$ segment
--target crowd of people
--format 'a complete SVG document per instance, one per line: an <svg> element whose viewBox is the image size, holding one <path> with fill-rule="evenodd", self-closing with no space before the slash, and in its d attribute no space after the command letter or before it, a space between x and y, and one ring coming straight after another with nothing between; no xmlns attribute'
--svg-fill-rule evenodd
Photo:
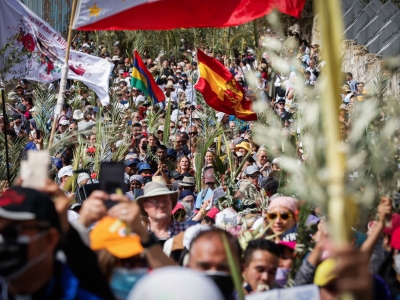
<svg viewBox="0 0 400 300"><path fill-rule="evenodd" d="M391 200L383 198L365 231L354 231L354 242L346 246L336 247L332 241L324 212L318 206L309 210L306 224L299 224L300 201L293 195L285 195L280 192L284 174L281 170L281 149L277 146L273 152L253 140L253 127L256 122L245 122L223 112L212 111L192 87L200 76L194 48L186 44L185 55L178 57L161 54L155 58L143 52L143 60L158 86L165 92L165 102L154 103L144 95L144 91L132 84L133 58L123 56L118 42L108 49L79 34L72 45L77 50L99 56L113 63L115 67L110 75L111 104L105 109L89 90L69 81L61 116L38 121L33 84L23 78L7 96L7 111L0 116L0 128L11 146L21 141L24 145L22 154L45 149L52 124L56 123L55 148L51 172L44 188L38 190L21 187L21 180L17 179L14 186L3 190L0 197L0 299L55 299L239 299L241 294L250 295L270 290L315 284L319 288L320 299L334 299L344 292L350 292L358 299L400 299L400 216L393 211ZM205 46L202 50L225 66L251 99L263 102L266 110L274 112L280 123L283 137L297 134L292 126L298 106L295 99L303 96L296 88L299 82L303 83L305 92L319 90L319 78L325 64L318 45L311 45L292 31L298 47L283 48L279 55L291 66L288 74L277 72L272 66L272 53L264 52L259 58L250 47L244 53L236 52L234 60ZM101 158L103 162L114 160L123 151L125 194L109 194L99 189L99 175L95 169L97 154L106 142L98 140L98 129L117 126L120 134ZM342 104L337 109L342 139L345 143L351 126L351 112L354 102L365 100L364 84L348 73L341 88ZM312 232L305 237L311 248L300 251L298 227L303 226ZM299 164L308 163L302 147L302 141L298 141L296 157ZM110 116L109 111L117 111L123 116L116 125ZM247 231L259 235L242 243ZM76 155L78 147L83 147L86 160ZM217 129L222 129L224 133L207 142ZM234 277L240 277L240 286L234 285ZM268 38L279 38L269 31ZM226 205L229 196L233 205ZM295 268L296 259L302 263ZM77 94L78 104L72 98Z"/></svg>

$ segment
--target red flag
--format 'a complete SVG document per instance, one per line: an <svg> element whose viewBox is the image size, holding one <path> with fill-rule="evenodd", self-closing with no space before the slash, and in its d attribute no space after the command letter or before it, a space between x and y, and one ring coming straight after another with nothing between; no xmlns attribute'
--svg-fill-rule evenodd
<svg viewBox="0 0 400 300"><path fill-rule="evenodd" d="M241 85L237 83L233 76L226 67L216 60L208 56L198 49L197 51L198 63L198 67L200 75L199 79L194 88L201 92L207 104L218 111L233 115L242 120L251 121L257 120L257 115L252 110L252 101L245 98L245 93Z"/></svg>
<svg viewBox="0 0 400 300"><path fill-rule="evenodd" d="M276 8L280 12L299 18L304 5L305 0L227 0L223 1L207 0L161 0L157 1L149 0L112 1L108 0L80 0L77 9L73 24L73 29L84 30L167 30L175 28L208 27L223 27L236 26L264 16Z"/></svg>

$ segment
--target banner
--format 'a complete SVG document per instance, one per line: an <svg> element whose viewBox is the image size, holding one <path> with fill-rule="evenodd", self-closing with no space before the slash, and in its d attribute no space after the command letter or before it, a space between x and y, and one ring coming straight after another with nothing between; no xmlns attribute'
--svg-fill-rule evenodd
<svg viewBox="0 0 400 300"><path fill-rule="evenodd" d="M305 0L230 0L223 1L207 0L198 1L198 0L122 0L115 1L105 0L79 0L73 24L73 29L84 30L168 30L176 28L209 27L222 27L235 26L243 24L264 16L274 9L286 14L299 18L302 10L304 6Z"/></svg>
<svg viewBox="0 0 400 300"><path fill-rule="evenodd" d="M61 69L65 62L65 52L67 44L66 40L54 29L46 22L40 18L19 1L15 0L1 0L0 5L1 18L0 23L0 72L3 79L7 81L21 78L48 83L61 79ZM94 91L100 99L102 104L106 106L109 102L108 87L108 79L112 69L113 65L107 61L103 59L80 52L70 50L68 78L82 82Z"/></svg>

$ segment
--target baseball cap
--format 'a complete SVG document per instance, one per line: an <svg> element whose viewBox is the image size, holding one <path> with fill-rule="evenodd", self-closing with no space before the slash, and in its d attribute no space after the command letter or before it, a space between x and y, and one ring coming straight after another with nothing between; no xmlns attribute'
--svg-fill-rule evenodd
<svg viewBox="0 0 400 300"><path fill-rule="evenodd" d="M145 163L143 164L139 167L138 175L139 174L143 171L146 170L152 170L149 164Z"/></svg>
<svg viewBox="0 0 400 300"><path fill-rule="evenodd" d="M58 178L60 179L65 176L73 176L73 170L72 166L66 166L62 168L61 168L58 173Z"/></svg>
<svg viewBox="0 0 400 300"><path fill-rule="evenodd" d="M337 276L333 271L336 269L337 265L337 261L335 259L331 258L323 261L318 267L315 273L314 280L314 284L318 286L323 286L327 285L330 281L338 277Z"/></svg>
<svg viewBox="0 0 400 300"><path fill-rule="evenodd" d="M396 228L398 229L395 229L392 235L390 244L392 249L400 250L400 227Z"/></svg>
<svg viewBox="0 0 400 300"><path fill-rule="evenodd" d="M164 126L162 125L158 127L157 132L161 131L164 132Z"/></svg>
<svg viewBox="0 0 400 300"><path fill-rule="evenodd" d="M35 220L48 222L50 226L61 231L59 219L52 200L48 195L33 189L17 186L7 189L0 197L0 217L10 220L18 221Z"/></svg>
<svg viewBox="0 0 400 300"><path fill-rule="evenodd" d="M59 124L64 126L69 125L70 125L70 122L67 120L61 120L59 123Z"/></svg>
<svg viewBox="0 0 400 300"><path fill-rule="evenodd" d="M215 176L214 169L212 168L205 170L204 177L205 183L215 183Z"/></svg>
<svg viewBox="0 0 400 300"><path fill-rule="evenodd" d="M143 247L141 245L139 236L133 233L128 234L126 229L126 223L120 222L117 218L105 217L96 224L94 228L90 233L91 249L96 251L104 249L113 255L119 258L127 258L138 255L143 251Z"/></svg>
<svg viewBox="0 0 400 300"><path fill-rule="evenodd" d="M126 160L125 161L125 166L129 166L135 164L137 164L141 161L137 158L130 158Z"/></svg>
<svg viewBox="0 0 400 300"><path fill-rule="evenodd" d="M16 108L17 109L23 112L26 112L26 106L23 104L21 103L17 105Z"/></svg>
<svg viewBox="0 0 400 300"><path fill-rule="evenodd" d="M182 203L178 202L175 206L172 211L172 215L173 214L180 209L183 209L184 211L184 207Z"/></svg>
<svg viewBox="0 0 400 300"><path fill-rule="evenodd" d="M125 156L125 160L127 160L131 158L136 159L134 158L138 158L138 155L135 153L129 153Z"/></svg>
<svg viewBox="0 0 400 300"><path fill-rule="evenodd" d="M395 230L399 227L400 227L400 214L395 214L397 213L393 214L392 213L391 223L391 227L386 227L383 232L383 233L388 235L392 235Z"/></svg>
<svg viewBox="0 0 400 300"><path fill-rule="evenodd" d="M244 173L246 174L244 175L251 175L255 173L260 173L259 169L258 168L258 167L253 164L254 165L251 165L247 166Z"/></svg>
<svg viewBox="0 0 400 300"><path fill-rule="evenodd" d="M297 237L297 228L292 228L288 230L281 236L281 240L278 244L280 245L285 246L293 250L295 250Z"/></svg>
<svg viewBox="0 0 400 300"><path fill-rule="evenodd" d="M175 149L172 149L168 148L167 151L167 156L173 157L175 158L177 157L177 153Z"/></svg>

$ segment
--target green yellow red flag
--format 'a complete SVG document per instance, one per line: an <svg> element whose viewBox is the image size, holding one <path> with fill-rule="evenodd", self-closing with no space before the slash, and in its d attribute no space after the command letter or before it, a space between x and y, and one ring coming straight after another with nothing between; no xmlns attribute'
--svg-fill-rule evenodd
<svg viewBox="0 0 400 300"><path fill-rule="evenodd" d="M246 98L245 93L241 85L237 83L233 76L225 66L213 58L206 55L205 53L198 49L197 52L199 75L199 79L194 88L201 92L207 104L217 111L226 113L230 115L234 115L238 118L245 121L252 121L257 120L257 114L252 111L252 101Z"/></svg>

